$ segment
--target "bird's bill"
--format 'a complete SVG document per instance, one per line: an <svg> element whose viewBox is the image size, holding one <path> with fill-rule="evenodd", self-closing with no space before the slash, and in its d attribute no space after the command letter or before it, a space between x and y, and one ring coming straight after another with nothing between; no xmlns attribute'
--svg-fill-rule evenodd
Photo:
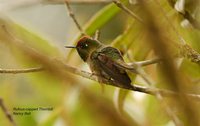
<svg viewBox="0 0 200 126"><path fill-rule="evenodd" d="M76 46L65 46L65 48L76 48Z"/></svg>

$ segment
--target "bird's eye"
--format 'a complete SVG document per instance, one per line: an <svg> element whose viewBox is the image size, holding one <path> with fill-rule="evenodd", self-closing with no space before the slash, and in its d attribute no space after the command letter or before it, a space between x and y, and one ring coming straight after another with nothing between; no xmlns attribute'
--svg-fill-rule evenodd
<svg viewBox="0 0 200 126"><path fill-rule="evenodd" d="M88 47L88 44L82 44L81 47L83 49Z"/></svg>

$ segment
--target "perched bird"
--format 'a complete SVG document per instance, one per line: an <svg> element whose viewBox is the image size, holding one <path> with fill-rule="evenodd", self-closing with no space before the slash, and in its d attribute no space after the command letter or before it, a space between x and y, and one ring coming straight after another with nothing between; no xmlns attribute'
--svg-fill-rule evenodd
<svg viewBox="0 0 200 126"><path fill-rule="evenodd" d="M77 51L82 60L88 64L93 74L96 75L100 83L101 81L102 83L102 77L106 79L110 79L118 83L118 85L124 87L128 87L126 88L132 87L131 83L131 79L129 77L127 73L118 63L119 62L125 63L120 52L118 49L108 46L106 46L98 41L88 36L84 36L78 41L76 46L64 46L67 48L76 48Z"/></svg>

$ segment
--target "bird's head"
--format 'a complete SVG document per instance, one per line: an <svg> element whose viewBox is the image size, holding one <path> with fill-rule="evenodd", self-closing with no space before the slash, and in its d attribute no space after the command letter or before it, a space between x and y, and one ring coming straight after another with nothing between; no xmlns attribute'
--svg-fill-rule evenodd
<svg viewBox="0 0 200 126"><path fill-rule="evenodd" d="M84 36L78 41L76 46L64 46L67 48L76 48L77 51L79 55L82 59L84 61L86 61L90 55L94 50L99 49L97 48L101 45L100 44L97 40L95 40L88 36Z"/></svg>

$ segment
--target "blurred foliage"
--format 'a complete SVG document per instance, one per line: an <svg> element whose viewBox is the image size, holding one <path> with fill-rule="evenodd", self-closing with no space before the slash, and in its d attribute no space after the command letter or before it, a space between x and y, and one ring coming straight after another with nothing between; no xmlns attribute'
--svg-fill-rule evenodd
<svg viewBox="0 0 200 126"><path fill-rule="evenodd" d="M68 81L60 79L59 76L47 71L41 71L43 72L16 74L0 74L0 96L13 117L18 126L94 126L131 126L173 126L175 125L171 117L168 116L161 102L153 96L145 94L116 89L116 87L107 86L102 94L101 87L97 82L91 81L82 77L70 74L65 76L72 76L73 80ZM84 31L89 35L93 36L96 30L101 30L100 39L105 43L117 48L123 53L124 59L127 62L140 61L148 59L154 59L156 55L152 48L148 31L144 27L141 23L133 19L120 9L114 3L107 3L100 8L87 22L83 27ZM156 4L153 0L149 0L144 4L147 4L153 13L154 20L161 33L162 39L166 41L168 46L173 48L171 53L178 52L179 48L176 48L176 44L180 44L180 40L176 30L190 46L198 52L200 52L200 33L198 29L189 27L182 27L181 23L184 18L180 14L174 6L178 2L175 0L170 0L166 1L162 0L160 5ZM3 25L9 26L9 29L15 37L20 39L25 42L24 44L34 49L48 57L52 58L65 60L67 64L72 65L81 69L88 70L87 66L80 58L75 51L71 50L64 54L54 45L37 32L11 20L2 18L0 22ZM30 68L40 66L40 62L33 59L23 51L8 42L1 28L0 35L0 69ZM187 84L182 86L185 92L200 94L200 65L192 62L183 57L182 61L176 64L178 72L181 73L181 80ZM159 70L161 66L155 65L151 65L143 68L146 72L155 82L155 86L164 88L168 87L162 77L165 76ZM182 106L177 103L170 98L164 98L165 101L182 122L189 126L189 121L183 116L185 111L181 111ZM14 107L28 108L35 107L53 107L53 111L34 111L29 115L20 116L18 115L13 115ZM123 0L123 4L125 5L138 15L144 19L146 18L143 13L143 9L139 2L135 4L129 4L128 0ZM132 82L147 86L144 80L136 74L130 74ZM10 126L10 123L1 110L0 113L0 126ZM200 117L200 113L199 102L191 102L195 109L197 117ZM75 45L80 36L80 32L74 38L73 42ZM161 11L159 6L165 10L166 15ZM193 17L195 20L200 21L198 17ZM175 26L176 31L173 29L171 23ZM168 21L165 16L169 17ZM196 8L200 7L195 5ZM190 4L190 7L194 5ZM74 9L80 9L78 7ZM79 6L84 6L84 4Z"/></svg>

